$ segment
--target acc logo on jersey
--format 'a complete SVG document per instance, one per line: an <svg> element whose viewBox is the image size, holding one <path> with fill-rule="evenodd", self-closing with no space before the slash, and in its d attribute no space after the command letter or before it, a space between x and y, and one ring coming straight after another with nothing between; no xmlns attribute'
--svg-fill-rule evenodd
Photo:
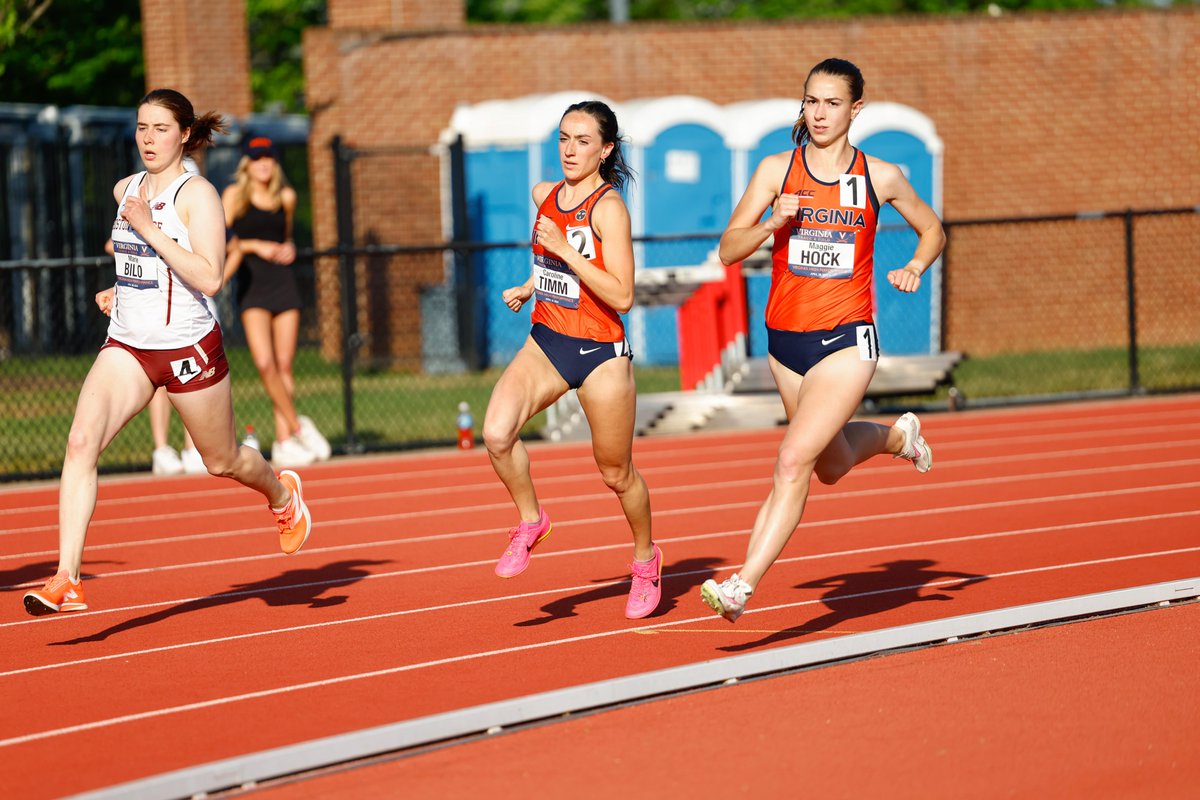
<svg viewBox="0 0 1200 800"><path fill-rule="evenodd" d="M201 370L194 357L188 357L183 359L170 362L173 375L178 379L181 384L185 384L201 374Z"/></svg>

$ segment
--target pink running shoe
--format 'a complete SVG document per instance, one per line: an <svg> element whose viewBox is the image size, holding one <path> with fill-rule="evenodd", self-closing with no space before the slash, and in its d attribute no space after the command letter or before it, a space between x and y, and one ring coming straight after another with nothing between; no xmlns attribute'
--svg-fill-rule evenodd
<svg viewBox="0 0 1200 800"><path fill-rule="evenodd" d="M654 554L651 560L643 562L635 561L630 564L632 576L630 593L627 602L625 614L628 619L640 619L648 616L655 610L661 599L662 552L657 545L652 545Z"/></svg>
<svg viewBox="0 0 1200 800"><path fill-rule="evenodd" d="M511 528L508 533L510 541L506 550L496 564L495 571L498 576L508 578L518 575L528 567L532 549L552 532L552 525L544 509L539 509L540 517L536 523L521 522L518 526Z"/></svg>
<svg viewBox="0 0 1200 800"><path fill-rule="evenodd" d="M701 589L702 599L704 603L730 622L735 622L744 613L746 602L753 592L749 584L742 580L738 574L734 573L731 577L719 584L714 579L709 579L704 582Z"/></svg>

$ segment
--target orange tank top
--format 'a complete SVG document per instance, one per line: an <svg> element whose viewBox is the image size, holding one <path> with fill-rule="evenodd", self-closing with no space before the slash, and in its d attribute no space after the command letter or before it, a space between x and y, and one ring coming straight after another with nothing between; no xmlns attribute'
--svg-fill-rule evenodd
<svg viewBox="0 0 1200 800"><path fill-rule="evenodd" d="M601 342L616 342L624 339L624 329L619 315L595 295L566 264L547 251L538 242L535 228L532 247L536 303L531 318L533 323L542 323L559 334ZM597 268L604 269L602 241L591 225L593 209L601 197L614 187L607 183L599 187L580 204L572 209L563 209L558 205L557 196L565 181L555 186L538 208L538 215L546 215L563 231L567 241Z"/></svg>
<svg viewBox="0 0 1200 800"><path fill-rule="evenodd" d="M772 279L766 312L766 325L775 330L804 331L829 330L845 323L874 320L873 276L873 251L879 204L871 184L865 155L855 147L852 165L837 180L829 183L816 179L808 169L803 147L795 149L780 193L800 194L800 208L795 219L775 232L772 253Z"/></svg>

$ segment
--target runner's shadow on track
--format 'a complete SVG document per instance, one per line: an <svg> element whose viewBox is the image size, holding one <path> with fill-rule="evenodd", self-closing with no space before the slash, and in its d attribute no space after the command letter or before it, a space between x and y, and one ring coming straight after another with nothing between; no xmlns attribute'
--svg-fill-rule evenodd
<svg viewBox="0 0 1200 800"><path fill-rule="evenodd" d="M192 600L124 621L91 635L53 643L51 645L74 645L105 640L110 636L162 621L183 614L259 598L269 606L307 605L314 610L343 604L350 598L346 595L319 596L329 588L355 583L370 575L364 567L392 563L388 560L349 560L331 563L319 568L289 570L275 577L252 583L235 585L228 591Z"/></svg>
<svg viewBox="0 0 1200 800"><path fill-rule="evenodd" d="M662 569L662 597L657 608L647 619L663 616L676 607L679 597L689 593L715 574L715 568L724 562L721 558L705 558L685 559ZM575 616L577 607L584 604L620 596L626 596L629 591L629 579L621 580L621 576L599 579L592 582L607 584L572 595L554 600L540 608L547 615L515 623L518 628L540 625Z"/></svg>
<svg viewBox="0 0 1200 800"><path fill-rule="evenodd" d="M756 641L717 648L724 651L738 652L826 631L833 631L849 621L893 610L913 603L932 601L949 601L954 598L944 592L959 591L988 579L985 575L935 569L936 560L895 560L877 566L881 570L837 575L797 585L798 589L830 589L822 597L822 601L831 611L807 623L776 632ZM948 580L957 582L950 585L940 585ZM929 594L921 594L927 588L934 590ZM843 631L849 634L860 631Z"/></svg>
<svg viewBox="0 0 1200 800"><path fill-rule="evenodd" d="M57 570L58 562L54 560L28 564L9 570L0 570L0 592L19 591L26 591L32 588L39 588L42 583L54 576ZM120 565L125 562L109 561L89 561L89 566L96 565ZM86 570L81 570L81 579L94 578L94 574Z"/></svg>

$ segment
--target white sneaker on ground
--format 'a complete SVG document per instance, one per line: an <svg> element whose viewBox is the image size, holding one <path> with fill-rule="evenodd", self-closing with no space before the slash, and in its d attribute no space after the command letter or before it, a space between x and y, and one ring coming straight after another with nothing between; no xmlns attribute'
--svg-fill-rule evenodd
<svg viewBox="0 0 1200 800"><path fill-rule="evenodd" d="M713 579L706 580L701 587L701 593L703 602L730 622L735 622L744 612L747 600L753 593L753 589L735 573L719 584Z"/></svg>
<svg viewBox="0 0 1200 800"><path fill-rule="evenodd" d="M305 447L296 436L281 441L277 441L273 444L271 452L271 464L277 468L286 468L310 465L315 459L314 454Z"/></svg>
<svg viewBox="0 0 1200 800"><path fill-rule="evenodd" d="M167 444L154 450L152 456L152 474L157 475L177 475L184 473L184 466L178 453Z"/></svg>
<svg viewBox="0 0 1200 800"><path fill-rule="evenodd" d="M919 473L927 473L933 465L933 452L921 434L921 425L919 419L915 414L908 412L901 416L893 426L904 433L904 448L893 458L902 458L911 461Z"/></svg>
<svg viewBox="0 0 1200 800"><path fill-rule="evenodd" d="M308 416L299 416L300 429L297 435L300 441L315 457L319 461L328 460L331 456L331 447L328 441L320 432Z"/></svg>
<svg viewBox="0 0 1200 800"><path fill-rule="evenodd" d="M198 474L207 473L207 469L199 452L194 448L184 448L180 453L183 469L186 474Z"/></svg>

